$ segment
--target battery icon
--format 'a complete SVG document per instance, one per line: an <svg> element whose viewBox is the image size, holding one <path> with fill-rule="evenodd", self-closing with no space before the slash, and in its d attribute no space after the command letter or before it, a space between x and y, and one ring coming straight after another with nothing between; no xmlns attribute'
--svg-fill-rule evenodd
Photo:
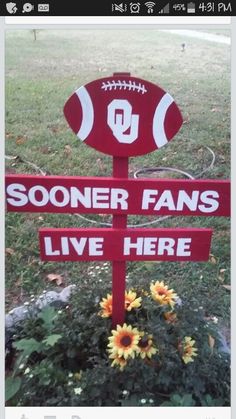
<svg viewBox="0 0 236 419"><path fill-rule="evenodd" d="M191 2L187 4L187 13L191 13L189 14L194 13L195 13L195 3Z"/></svg>

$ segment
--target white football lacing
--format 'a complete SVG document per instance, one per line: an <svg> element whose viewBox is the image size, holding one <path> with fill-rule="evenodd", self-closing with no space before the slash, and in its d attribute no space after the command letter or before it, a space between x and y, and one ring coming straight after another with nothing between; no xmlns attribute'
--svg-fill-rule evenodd
<svg viewBox="0 0 236 419"><path fill-rule="evenodd" d="M130 91L136 91L139 93L145 94L147 91L144 85L140 83L138 85L136 82L131 80L127 81L123 80L124 81L118 80L113 80L111 81L103 82L101 88L102 89L105 91L110 90L110 91L114 89L114 90L118 89L120 90L124 89L124 90L128 89Z"/></svg>

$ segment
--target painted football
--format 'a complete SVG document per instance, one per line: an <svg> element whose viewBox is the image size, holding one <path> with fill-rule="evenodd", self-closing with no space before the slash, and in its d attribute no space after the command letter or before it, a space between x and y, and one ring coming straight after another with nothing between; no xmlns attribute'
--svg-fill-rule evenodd
<svg viewBox="0 0 236 419"><path fill-rule="evenodd" d="M79 88L67 101L64 108L64 115L69 125L81 141L99 151L109 155L121 157L143 155L160 148L169 142L177 133L181 127L183 122L180 110L171 95L158 86L148 81L120 73L110 77L95 80Z"/></svg>

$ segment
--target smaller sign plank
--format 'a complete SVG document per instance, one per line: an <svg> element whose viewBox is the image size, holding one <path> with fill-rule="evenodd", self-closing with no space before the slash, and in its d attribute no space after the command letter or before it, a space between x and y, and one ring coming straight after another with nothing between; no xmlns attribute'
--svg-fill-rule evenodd
<svg viewBox="0 0 236 419"><path fill-rule="evenodd" d="M39 230L41 259L47 261L92 261L96 260L101 261L153 261L157 260L164 261L207 261L209 257L212 233L212 229L183 228L173 229L168 228L152 229L78 229L74 228L70 229L59 229L44 228Z"/></svg>
<svg viewBox="0 0 236 419"><path fill-rule="evenodd" d="M230 180L200 180L178 179L133 179L84 177L39 176L25 175L6 175L6 198L8 211L23 212L75 213L120 214L158 215L189 216L230 216Z"/></svg>

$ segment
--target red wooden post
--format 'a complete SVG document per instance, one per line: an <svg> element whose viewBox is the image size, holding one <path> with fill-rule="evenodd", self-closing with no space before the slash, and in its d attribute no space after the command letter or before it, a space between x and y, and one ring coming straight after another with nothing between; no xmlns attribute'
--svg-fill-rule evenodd
<svg viewBox="0 0 236 419"><path fill-rule="evenodd" d="M118 324L123 324L125 316L125 290L126 268L126 262L120 261L113 261L112 264L112 296L113 300L112 309L112 325L114 329ZM113 178L121 178L128 179L128 157L113 157ZM113 215L113 228L117 229L125 229L127 226L127 215Z"/></svg>
<svg viewBox="0 0 236 419"><path fill-rule="evenodd" d="M112 302L112 327L115 328L119 324L123 325L125 317L125 299L126 277L126 262L116 261L114 260L112 263ZM119 157L113 156L113 178L121 178L128 179L128 171L129 157ZM127 226L127 215L113 215L113 228L125 229ZM120 76L124 75L129 77L131 73L113 73L113 76Z"/></svg>

